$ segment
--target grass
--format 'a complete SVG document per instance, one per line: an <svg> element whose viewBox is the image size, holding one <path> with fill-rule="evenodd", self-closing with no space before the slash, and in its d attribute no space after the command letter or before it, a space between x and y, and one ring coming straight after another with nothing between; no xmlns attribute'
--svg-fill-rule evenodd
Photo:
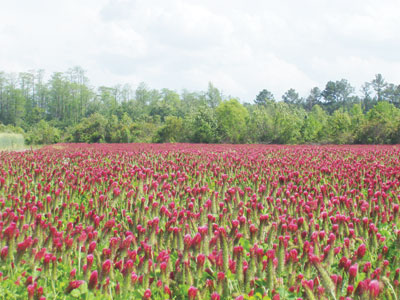
<svg viewBox="0 0 400 300"><path fill-rule="evenodd" d="M43 146L37 145L26 145L22 134L10 133L0 133L0 151L18 151L31 150L35 150L40 148Z"/></svg>
<svg viewBox="0 0 400 300"><path fill-rule="evenodd" d="M22 134L10 133L0 133L0 149L5 150L20 150L26 148L23 135Z"/></svg>

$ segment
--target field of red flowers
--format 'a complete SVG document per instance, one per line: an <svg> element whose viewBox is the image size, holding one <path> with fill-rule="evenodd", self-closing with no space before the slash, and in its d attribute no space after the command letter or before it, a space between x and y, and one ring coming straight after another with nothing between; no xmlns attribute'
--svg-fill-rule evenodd
<svg viewBox="0 0 400 300"><path fill-rule="evenodd" d="M184 144L156 145L146 144L102 145L66 144L25 152L0 152L0 299L11 299L223 299L400 299L399 276L400 225L399 218L400 190L400 146L322 146L198 145Z"/></svg>

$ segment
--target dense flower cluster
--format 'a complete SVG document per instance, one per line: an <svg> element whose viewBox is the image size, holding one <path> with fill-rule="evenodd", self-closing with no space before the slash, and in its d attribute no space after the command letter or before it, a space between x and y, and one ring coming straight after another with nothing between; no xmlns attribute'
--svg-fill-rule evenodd
<svg viewBox="0 0 400 300"><path fill-rule="evenodd" d="M0 298L9 299L173 299L398 299L400 295L398 250L400 245L399 215L400 195L400 148L392 146L325 146L201 145L180 144L161 145L141 144L99 145L65 145L50 146L37 151L0 152Z"/></svg>

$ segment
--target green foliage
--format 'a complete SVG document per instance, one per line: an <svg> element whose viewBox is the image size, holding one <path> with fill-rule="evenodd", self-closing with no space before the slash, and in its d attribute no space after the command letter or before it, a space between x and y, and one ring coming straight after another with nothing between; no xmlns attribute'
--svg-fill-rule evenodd
<svg viewBox="0 0 400 300"><path fill-rule="evenodd" d="M59 129L50 125L49 123L44 120L41 120L27 132L26 136L26 140L27 144L32 145L36 145L51 144L58 143L61 139L61 133Z"/></svg>
<svg viewBox="0 0 400 300"><path fill-rule="evenodd" d="M275 102L275 100L273 94L269 91L265 89L261 90L263 91L260 91L256 98L254 102L258 105L264 105L264 106L268 104L268 103Z"/></svg>
<svg viewBox="0 0 400 300"><path fill-rule="evenodd" d="M245 138L246 126L246 122L248 118L248 112L245 107L241 104L235 99L230 99L232 100L222 102L216 109L216 113L218 122L218 128L221 134L221 141L228 143L238 143L243 142Z"/></svg>
<svg viewBox="0 0 400 300"><path fill-rule="evenodd" d="M10 124L9 125L5 125L1 123L0 124L0 133L11 133L24 134L24 130L20 127L14 126Z"/></svg>
<svg viewBox="0 0 400 300"><path fill-rule="evenodd" d="M282 101L276 101L272 92L264 88L255 96L254 104L244 103L224 97L220 90L210 82L205 91L191 92L184 90L180 93L166 88L158 90L149 88L142 82L135 90L129 85L101 86L97 88L91 86L84 70L79 67L74 67L64 72L54 72L45 82L43 70L9 74L0 71L0 123L0 132L18 133L23 134L28 144L50 144L60 142L106 142L110 143L155 142L234 143L271 143L288 144L311 143L316 144L337 143L400 143L400 123L399 119L400 97L400 85L386 82L382 75L378 74L370 81L363 84L359 95L354 94L355 90L347 80L328 81L322 91L317 87L312 88L307 96L302 97L291 87L282 96Z"/></svg>
<svg viewBox="0 0 400 300"><path fill-rule="evenodd" d="M328 131L330 135L330 141L336 144L349 144L353 142L354 138L352 134L351 127L351 119L349 114L341 109L337 109L332 115L329 119L328 127Z"/></svg>
<svg viewBox="0 0 400 300"><path fill-rule="evenodd" d="M211 108L205 105L201 105L198 109L194 110L189 114L185 120L185 122L188 126L188 137L190 141L197 143L213 143L218 142L217 130L218 126L215 111Z"/></svg>
<svg viewBox="0 0 400 300"><path fill-rule="evenodd" d="M132 141L131 127L133 126L133 122L131 118L125 113L124 113L120 121L117 116L113 115L108 119L107 124L105 128L105 139L107 143L128 143Z"/></svg>
<svg viewBox="0 0 400 300"><path fill-rule="evenodd" d="M141 122L136 122L132 124L131 129L131 134L132 138L131 142L134 142L149 143L153 141L159 127L159 124L154 122L146 121L139 121Z"/></svg>
<svg viewBox="0 0 400 300"><path fill-rule="evenodd" d="M260 143L272 143L274 139L273 128L274 125L272 111L264 106L255 106L250 109L250 113L249 120L247 126L248 131L247 136L249 141L256 141Z"/></svg>
<svg viewBox="0 0 400 300"><path fill-rule="evenodd" d="M73 127L71 131L72 141L74 142L97 143L105 142L106 132L107 119L99 113L93 113L90 117L86 118L80 123Z"/></svg>
<svg viewBox="0 0 400 300"><path fill-rule="evenodd" d="M206 93L206 99L207 103L211 108L215 108L223 101L221 93L211 82L209 82L208 87L208 89Z"/></svg>
<svg viewBox="0 0 400 300"><path fill-rule="evenodd" d="M275 132L274 142L282 144L295 144L301 142L301 131L302 124L304 117L301 110L293 110L285 103L281 102L274 105L274 134Z"/></svg>
<svg viewBox="0 0 400 300"><path fill-rule="evenodd" d="M324 104L329 112L331 113L341 107L343 108L348 101L351 94L354 93L354 89L346 79L342 79L339 81L334 82L330 80L326 85L324 90L321 94L324 99Z"/></svg>
<svg viewBox="0 0 400 300"><path fill-rule="evenodd" d="M183 119L178 117L173 116L169 116L165 118L165 123L163 126L159 128L155 137L155 142L160 143L164 143L166 142L171 143L178 142L182 142L185 140L185 136L184 132L185 130L184 126Z"/></svg>
<svg viewBox="0 0 400 300"><path fill-rule="evenodd" d="M298 105L299 104L303 101L302 100L297 92L292 88L285 92L285 93L282 97L282 99L285 103L290 104Z"/></svg>
<svg viewBox="0 0 400 300"><path fill-rule="evenodd" d="M396 108L394 105L387 102L382 101L376 105L367 113L366 118L366 122L364 122L360 136L361 142L370 144L392 143L398 141L398 135L400 124L400 109Z"/></svg>
<svg viewBox="0 0 400 300"><path fill-rule="evenodd" d="M314 143L321 142L323 143L326 139L326 129L328 121L328 116L324 110L318 105L314 105L310 113L306 117L303 124L302 133L304 142L309 143Z"/></svg>

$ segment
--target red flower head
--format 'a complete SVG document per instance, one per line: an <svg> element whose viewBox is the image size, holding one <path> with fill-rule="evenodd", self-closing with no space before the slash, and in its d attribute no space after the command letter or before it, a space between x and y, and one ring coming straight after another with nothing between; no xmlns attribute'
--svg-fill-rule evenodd
<svg viewBox="0 0 400 300"><path fill-rule="evenodd" d="M220 295L216 292L214 292L211 296L211 300L220 300Z"/></svg>
<svg viewBox="0 0 400 300"><path fill-rule="evenodd" d="M95 243L97 242L94 241L90 242L88 249L88 254L92 254L93 253L95 249L97 244Z"/></svg>
<svg viewBox="0 0 400 300"><path fill-rule="evenodd" d="M347 290L347 296L351 296L354 290L354 286L352 285L348 285Z"/></svg>
<svg viewBox="0 0 400 300"><path fill-rule="evenodd" d="M144 293L143 299L150 299L152 294L150 289L146 289L146 291Z"/></svg>
<svg viewBox="0 0 400 300"><path fill-rule="evenodd" d="M90 290L96 288L98 281L98 274L97 270L96 270L91 273L88 285L88 287Z"/></svg>
<svg viewBox="0 0 400 300"><path fill-rule="evenodd" d="M113 191L114 197L118 197L120 195L121 191L118 187L114 188Z"/></svg>
<svg viewBox="0 0 400 300"><path fill-rule="evenodd" d="M275 294L272 298L272 300L280 300L280 295L279 294Z"/></svg>
<svg viewBox="0 0 400 300"><path fill-rule="evenodd" d="M221 281L225 279L225 273L223 272L218 272L217 277L219 282L220 281Z"/></svg>
<svg viewBox="0 0 400 300"><path fill-rule="evenodd" d="M204 266L205 261L206 257L205 255L200 253L197 257L196 262L197 260L197 266L200 267Z"/></svg>
<svg viewBox="0 0 400 300"><path fill-rule="evenodd" d="M28 295L28 299L32 299L34 298L35 290L35 286L32 284L31 284L27 286Z"/></svg>
<svg viewBox="0 0 400 300"><path fill-rule="evenodd" d="M190 247L192 243L192 239L190 235L188 234L187 233L184 237L184 243L186 248L190 248Z"/></svg>
<svg viewBox="0 0 400 300"><path fill-rule="evenodd" d="M249 230L250 228L250 233L253 234L254 234L258 231L257 227L253 224L251 224Z"/></svg>
<svg viewBox="0 0 400 300"><path fill-rule="evenodd" d="M165 262L161 262L160 264L160 268L162 272L165 272L167 268L167 263Z"/></svg>
<svg viewBox="0 0 400 300"><path fill-rule="evenodd" d="M269 260L270 259L274 259L275 257L275 251L271 249L269 250L267 250L266 254Z"/></svg>
<svg viewBox="0 0 400 300"><path fill-rule="evenodd" d="M368 279L366 280L360 281L356 289L356 294L359 296L363 295L368 289L369 291L369 281Z"/></svg>
<svg viewBox="0 0 400 300"><path fill-rule="evenodd" d="M90 253L87 257L87 267L90 269L92 267L94 259L94 256L91 254Z"/></svg>
<svg viewBox="0 0 400 300"><path fill-rule="evenodd" d="M366 252L366 246L365 244L361 244L358 248L357 250L357 254L358 258L363 258Z"/></svg>
<svg viewBox="0 0 400 300"><path fill-rule="evenodd" d="M354 278L353 279L357 276L358 268L358 264L353 264L355 265L350 266L349 271L350 278Z"/></svg>
<svg viewBox="0 0 400 300"><path fill-rule="evenodd" d="M76 271L76 268L75 268L71 270L70 275L70 280L71 280L75 277L77 269Z"/></svg>
<svg viewBox="0 0 400 300"><path fill-rule="evenodd" d="M368 288L369 292L372 298L375 299L377 298L380 292L380 286L379 281L375 280L373 280L369 282Z"/></svg>
<svg viewBox="0 0 400 300"><path fill-rule="evenodd" d="M103 263L102 268L102 276L107 276L109 273L111 268L112 262L111 264L111 260L108 259Z"/></svg>
<svg viewBox="0 0 400 300"><path fill-rule="evenodd" d="M83 284L85 282L82 280L74 280L76 281L71 281L66 289L65 293L68 294L73 290L79 288L79 286Z"/></svg>
<svg viewBox="0 0 400 300"><path fill-rule="evenodd" d="M1 259L4 260L7 258L8 252L8 246L4 246L1 250L0 255Z"/></svg>
<svg viewBox="0 0 400 300"><path fill-rule="evenodd" d="M188 289L188 294L189 300L194 300L196 297L198 290L198 289L192 286Z"/></svg>

